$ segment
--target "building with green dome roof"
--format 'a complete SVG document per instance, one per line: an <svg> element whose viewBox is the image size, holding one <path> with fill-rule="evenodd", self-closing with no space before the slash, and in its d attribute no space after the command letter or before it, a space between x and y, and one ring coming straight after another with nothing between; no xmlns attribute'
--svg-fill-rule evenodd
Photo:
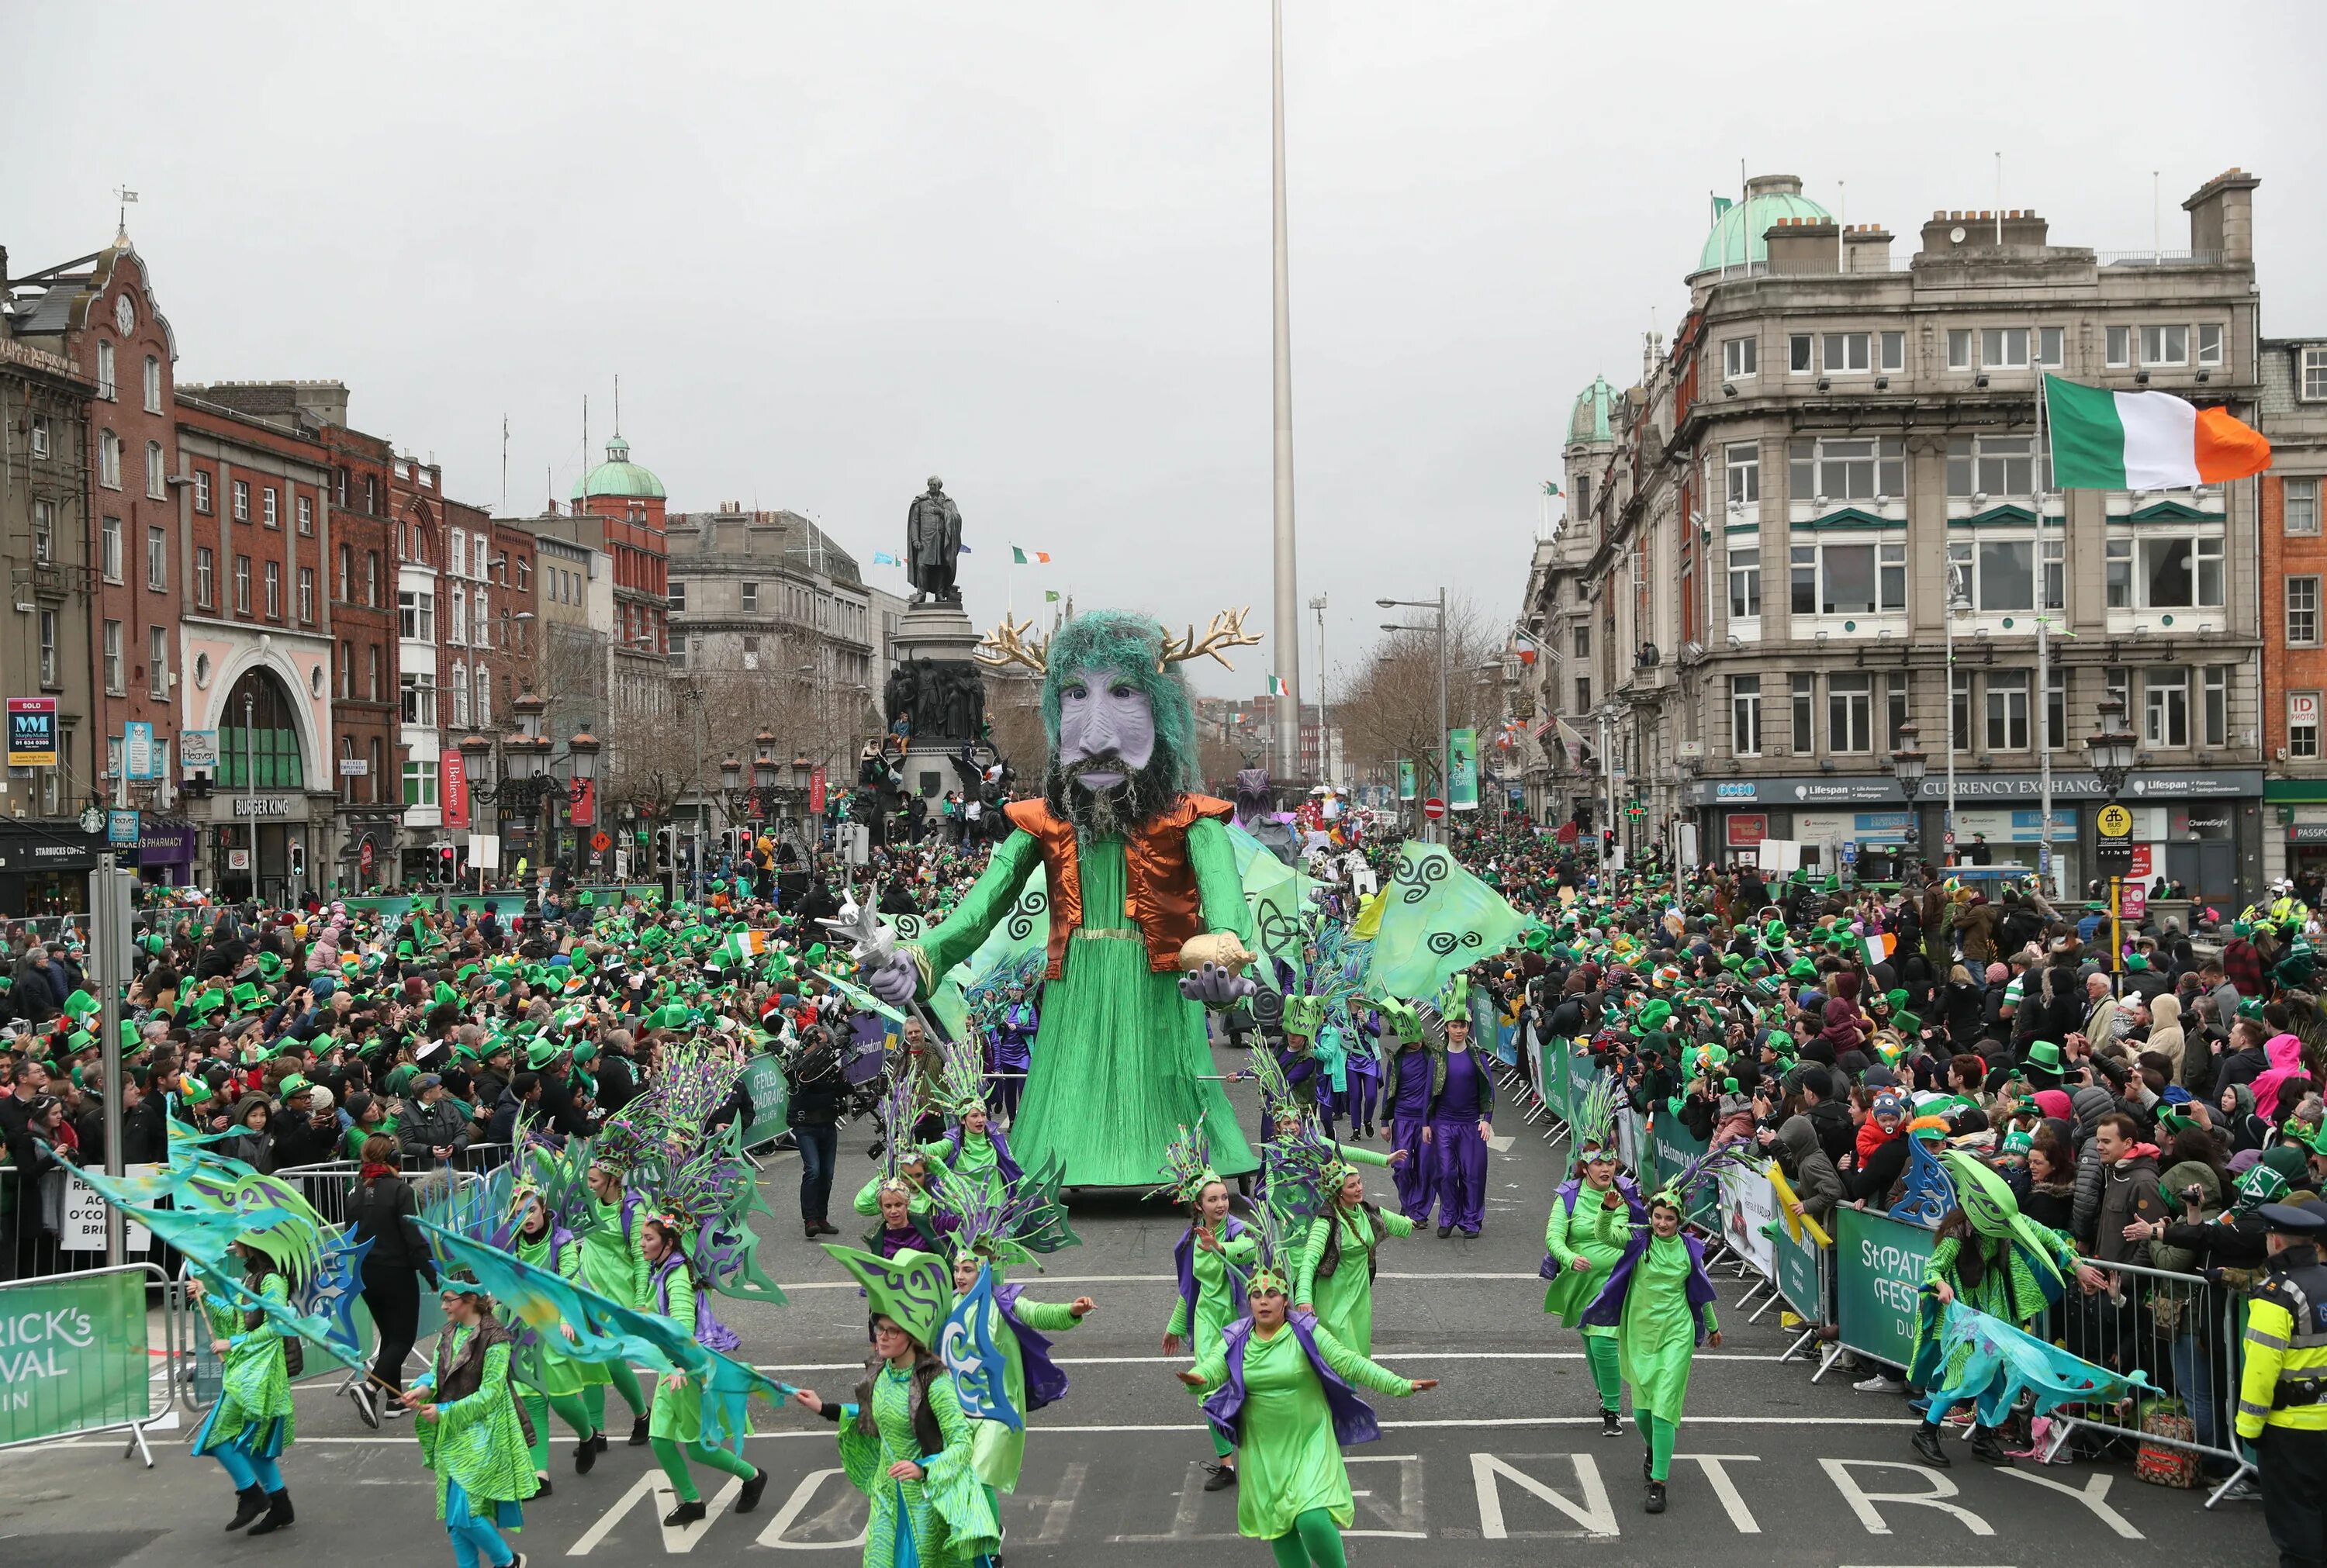
<svg viewBox="0 0 2327 1568"><path fill-rule="evenodd" d="M663 501L668 498L661 481L650 470L630 461L629 444L617 433L606 446L606 460L576 481L570 497L578 509L597 510L583 503L597 498Z"/></svg>
<svg viewBox="0 0 2327 1568"><path fill-rule="evenodd" d="M1822 205L1802 195L1800 177L1786 174L1757 176L1748 182L1743 203L1730 205L1715 222L1703 245L1695 274L1730 268L1744 270L1767 264L1766 232L1786 219L1832 221L1832 215Z"/></svg>
<svg viewBox="0 0 2327 1568"><path fill-rule="evenodd" d="M1595 376L1594 380L1578 395L1574 403L1567 439L1569 443L1604 443L1613 440L1612 419L1615 406L1620 392L1603 376Z"/></svg>

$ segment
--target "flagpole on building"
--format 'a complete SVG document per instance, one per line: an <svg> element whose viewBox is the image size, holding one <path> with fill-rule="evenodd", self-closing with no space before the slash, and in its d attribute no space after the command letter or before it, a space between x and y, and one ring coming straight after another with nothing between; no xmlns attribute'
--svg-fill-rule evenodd
<svg viewBox="0 0 2327 1568"><path fill-rule="evenodd" d="M1276 700L1278 779L1294 779L1299 772L1299 660L1301 602L1298 593L1294 515L1290 364L1288 248L1286 210L1282 32L1282 0L1272 0L1273 368L1274 371L1274 657L1283 692Z"/></svg>

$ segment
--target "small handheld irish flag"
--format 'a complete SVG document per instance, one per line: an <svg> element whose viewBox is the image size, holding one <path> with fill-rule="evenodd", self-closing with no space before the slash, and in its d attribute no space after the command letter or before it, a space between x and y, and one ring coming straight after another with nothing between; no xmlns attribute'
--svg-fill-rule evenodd
<svg viewBox="0 0 2327 1568"><path fill-rule="evenodd" d="M2184 489L2259 474L2270 466L2271 448L2266 437L2220 408L2201 408L2167 392L2120 392L2083 386L2047 374L2044 384L2055 483L2064 489L2141 490Z"/></svg>

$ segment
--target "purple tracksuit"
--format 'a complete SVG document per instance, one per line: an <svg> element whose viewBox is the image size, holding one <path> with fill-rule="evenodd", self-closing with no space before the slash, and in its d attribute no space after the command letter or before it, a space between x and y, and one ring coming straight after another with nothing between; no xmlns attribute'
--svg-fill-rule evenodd
<svg viewBox="0 0 2327 1568"><path fill-rule="evenodd" d="M1427 1049L1418 1046L1400 1051L1394 1059L1396 1084L1388 1109L1394 1147L1406 1152L1406 1158L1391 1168L1404 1217L1416 1224L1424 1223L1430 1211L1435 1179L1432 1147L1424 1144L1422 1132L1427 1122L1434 1060Z"/></svg>
<svg viewBox="0 0 2327 1568"><path fill-rule="evenodd" d="M1430 1105L1435 1192L1441 1225L1452 1225L1472 1236L1482 1227L1487 1149L1478 1126L1491 1106L1491 1086L1477 1051L1444 1052L1444 1080Z"/></svg>

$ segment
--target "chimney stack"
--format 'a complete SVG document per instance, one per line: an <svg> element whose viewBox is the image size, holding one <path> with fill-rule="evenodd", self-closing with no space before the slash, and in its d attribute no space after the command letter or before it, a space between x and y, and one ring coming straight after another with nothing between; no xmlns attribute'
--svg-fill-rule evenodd
<svg viewBox="0 0 2327 1568"><path fill-rule="evenodd" d="M2251 192L2260 182L2242 169L2234 167L2209 181L2182 204L2191 215L2191 247L2194 254L2215 253L2226 263L2252 263L2253 241Z"/></svg>

